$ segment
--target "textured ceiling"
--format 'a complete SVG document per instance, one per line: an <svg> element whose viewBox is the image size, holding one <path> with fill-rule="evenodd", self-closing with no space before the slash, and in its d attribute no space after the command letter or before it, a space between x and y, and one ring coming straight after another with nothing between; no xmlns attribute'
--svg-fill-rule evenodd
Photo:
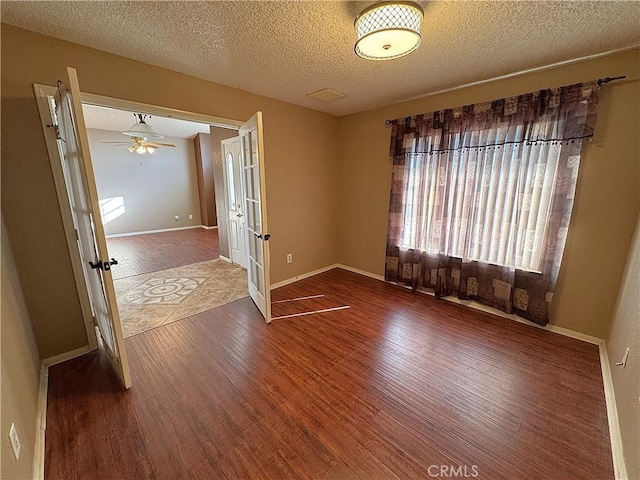
<svg viewBox="0 0 640 480"><path fill-rule="evenodd" d="M87 128L120 132L128 130L137 121L132 112L110 108L88 105L83 105L83 110ZM166 137L183 138L191 139L198 133L209 133L209 125L176 119L158 116L152 116L145 120L157 133ZM127 138L123 136L123 140L127 140Z"/></svg>
<svg viewBox="0 0 640 480"><path fill-rule="evenodd" d="M425 12L420 50L406 57L386 62L367 61L356 56L353 51L355 17L369 2L293 1L201 1L181 2L149 1L61 1L19 2L1 1L2 22L198 77L341 116L377 107L423 94L536 67L639 44L640 40L640 1L496 1L422 2ZM305 94L328 87L349 96L329 103L309 98Z"/></svg>

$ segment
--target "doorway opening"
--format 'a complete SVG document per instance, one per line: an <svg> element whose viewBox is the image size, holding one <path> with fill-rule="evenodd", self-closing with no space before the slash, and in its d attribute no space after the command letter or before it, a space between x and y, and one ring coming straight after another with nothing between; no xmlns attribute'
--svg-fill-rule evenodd
<svg viewBox="0 0 640 480"><path fill-rule="evenodd" d="M269 265L269 251L266 209L266 183L264 173L264 148L262 113L258 112L246 122L232 120L81 92L76 70L68 66L66 79L57 81L57 87L34 84L34 91L39 110L70 257L90 349L103 347L124 388L129 388L131 384L126 345L116 298L112 268L119 263L109 252L100 201L83 108L83 104L121 109L138 113L141 120L148 114L205 123L211 126L238 129L241 146L243 193L243 205L247 214L246 229L248 294L268 324L271 320ZM125 202L114 201L106 212L119 213ZM137 143L132 150L156 146L145 143ZM157 293L162 295L167 288L161 286ZM135 142L144 142L148 140L142 136ZM158 195L162 195L162 189L158 188ZM188 288L198 286L189 284Z"/></svg>
<svg viewBox="0 0 640 480"><path fill-rule="evenodd" d="M215 197L225 194L215 190L210 128L216 128L228 135L237 135L237 129L224 129L207 124L82 103L95 176L101 215L110 258L115 258L119 264L111 268L116 295L124 339L248 296L247 272L219 257L220 251ZM128 132L149 137L130 136Z"/></svg>

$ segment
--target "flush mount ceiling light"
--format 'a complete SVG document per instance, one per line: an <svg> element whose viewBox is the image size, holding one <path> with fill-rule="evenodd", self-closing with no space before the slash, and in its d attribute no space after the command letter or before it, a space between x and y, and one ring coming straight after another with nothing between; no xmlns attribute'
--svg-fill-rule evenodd
<svg viewBox="0 0 640 480"><path fill-rule="evenodd" d="M407 55L417 49L421 41L420 31L423 18L423 10L418 4L411 2L403 2L382 2L374 4L362 11L355 21L357 38L355 46L355 53L362 58L373 60L385 60L397 58Z"/></svg>
<svg viewBox="0 0 640 480"><path fill-rule="evenodd" d="M154 138L163 138L163 136L155 132L152 127L145 122L147 116L139 113L134 113L134 116L139 120L135 124L130 127L127 131L121 133L131 137Z"/></svg>

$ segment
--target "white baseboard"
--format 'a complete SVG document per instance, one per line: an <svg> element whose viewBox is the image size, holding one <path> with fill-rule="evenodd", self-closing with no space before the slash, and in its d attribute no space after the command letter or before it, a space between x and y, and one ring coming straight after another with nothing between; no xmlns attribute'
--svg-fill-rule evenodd
<svg viewBox="0 0 640 480"><path fill-rule="evenodd" d="M515 321L519 323L579 340L596 345L600 345L603 340L599 338L585 334L552 324L548 324L544 326L534 323L520 317L515 314L508 314L498 309L485 305L473 300L464 300L450 296L441 299L454 303L466 306L470 308L492 314L504 318ZM431 292L427 292L419 291L430 296L436 296Z"/></svg>
<svg viewBox="0 0 640 480"><path fill-rule="evenodd" d="M628 480L629 478L626 469L624 458L622 441L614 389L609 359L605 341L603 339L599 345L601 369L604 387L611 447L613 460L614 472L616 480Z"/></svg>
<svg viewBox="0 0 640 480"><path fill-rule="evenodd" d="M74 350L44 359L41 364L39 387L37 407L36 435L36 439L33 463L33 478L37 480L44 480L45 448L45 441L47 410L48 377L49 373L49 367L83 355L91 351L88 345Z"/></svg>
<svg viewBox="0 0 640 480"><path fill-rule="evenodd" d="M210 230L211 229L218 229L218 226L209 226L201 225L200 227L204 229Z"/></svg>
<svg viewBox="0 0 640 480"><path fill-rule="evenodd" d="M384 281L384 277L380 275L375 274L362 270L342 264L335 264L336 267L339 268L355 273L372 278L377 280Z"/></svg>
<svg viewBox="0 0 640 480"><path fill-rule="evenodd" d="M302 274L270 285L270 289L273 290L292 283L307 278L320 274L338 267L338 264L332 264L313 271Z"/></svg>
<svg viewBox="0 0 640 480"><path fill-rule="evenodd" d="M219 254L219 259L229 263L232 263L231 259L228 258L224 256L220 255Z"/></svg>
<svg viewBox="0 0 640 480"><path fill-rule="evenodd" d="M37 406L36 433L36 437L33 464L33 478L36 480L44 480L45 450L45 437L46 425L47 403L48 379L48 366L43 363L41 365L38 397Z"/></svg>
<svg viewBox="0 0 640 480"><path fill-rule="evenodd" d="M549 324L544 327L540 326L541 325L531 324L534 326L562 335L583 341L589 343L600 346L604 340L597 337L585 334L552 324ZM530 321L525 323L530 324Z"/></svg>
<svg viewBox="0 0 640 480"><path fill-rule="evenodd" d="M481 311L512 320L523 324L587 342L592 344L599 345L604 341L602 339L575 331L562 327L550 324L543 326L528 321L514 314L508 314L496 309L471 300L462 300L455 297L443 297L443 300L462 305ZM372 273L357 268L342 264L337 263L303 274L299 275L271 285L272 290L295 282L330 270L335 268L339 268L377 280L384 281L384 276ZM434 296L434 294L430 292L419 291L419 293Z"/></svg>
<svg viewBox="0 0 640 480"><path fill-rule="evenodd" d="M596 345L600 345L603 340L597 337L585 334L562 327L551 324L543 326L528 321L514 314L508 314L502 311L472 300L462 300L455 297L444 297L441 299L454 303L462 305L481 311L495 315L537 328L549 331ZM336 267L340 268L365 276L382 281L384 281L384 277L380 275L375 274L342 264L335 264ZM419 291L419 293L435 296L433 292Z"/></svg>
<svg viewBox="0 0 640 480"><path fill-rule="evenodd" d="M331 265L287 279L271 285L271 290L290 284L303 279L323 273L336 268L340 268L348 271L379 280L384 280L384 277L374 274L352 267L342 264L336 263Z"/></svg>
<svg viewBox="0 0 640 480"><path fill-rule="evenodd" d="M201 225L195 225L191 226L179 227L173 228L141 231L126 233L105 235L106 238L113 238L133 236L140 235L148 234L159 233L174 231L186 230L190 229L207 228Z"/></svg>
<svg viewBox="0 0 640 480"><path fill-rule="evenodd" d="M55 356L49 357L43 360L42 364L48 368L49 367L63 362L83 355L91 351L90 347L88 345Z"/></svg>

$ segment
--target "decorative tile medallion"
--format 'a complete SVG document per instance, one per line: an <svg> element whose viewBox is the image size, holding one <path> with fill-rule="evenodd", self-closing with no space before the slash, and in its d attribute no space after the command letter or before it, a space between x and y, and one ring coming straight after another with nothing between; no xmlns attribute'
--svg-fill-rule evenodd
<svg viewBox="0 0 640 480"><path fill-rule="evenodd" d="M186 297L195 291L198 286L204 282L207 278L193 278L177 277L175 278L151 278L143 283L132 288L127 291L124 297L127 303L143 305L143 304L176 305L183 301Z"/></svg>

